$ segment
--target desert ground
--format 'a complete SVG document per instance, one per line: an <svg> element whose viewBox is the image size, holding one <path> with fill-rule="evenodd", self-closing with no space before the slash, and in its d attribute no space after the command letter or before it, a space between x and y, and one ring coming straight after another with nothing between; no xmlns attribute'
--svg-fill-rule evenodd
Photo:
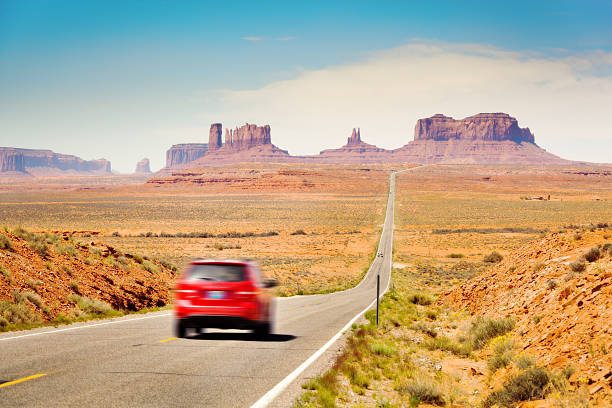
<svg viewBox="0 0 612 408"><path fill-rule="evenodd" d="M447 166L425 166L398 176L393 274L394 289L383 301L380 328L373 325L374 314L367 314L367 323L354 326L346 348L328 372L303 384L305 392L295 406L329 406L332 399L337 406L481 406L565 407L609 406L611 395L610 351L612 340L610 280L612 276L612 175L609 169L557 167L496 166Z"/></svg>

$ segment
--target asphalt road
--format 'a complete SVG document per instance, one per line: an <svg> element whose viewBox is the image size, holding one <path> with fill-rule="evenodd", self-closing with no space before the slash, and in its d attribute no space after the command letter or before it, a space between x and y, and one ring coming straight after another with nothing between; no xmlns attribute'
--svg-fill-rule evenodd
<svg viewBox="0 0 612 408"><path fill-rule="evenodd" d="M248 407L253 405L336 335L349 322L373 302L376 296L376 275L380 275L381 293L389 286L392 254L395 178L392 174L385 222L379 244L379 253L362 282L353 289L325 295L299 296L277 300L277 323L274 336L257 340L247 332L214 330L185 339L173 339L173 317L170 311L128 316L123 318L20 332L0 334L0 407L70 407L74 406L135 407L189 407L193 406L216 407ZM262 401L259 405L288 406L311 367L286 388ZM328 353L315 361L313 367L334 356Z"/></svg>

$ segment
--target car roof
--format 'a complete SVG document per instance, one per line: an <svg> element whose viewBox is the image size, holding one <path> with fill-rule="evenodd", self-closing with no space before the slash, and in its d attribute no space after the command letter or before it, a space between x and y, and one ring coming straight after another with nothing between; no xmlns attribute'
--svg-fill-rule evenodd
<svg viewBox="0 0 612 408"><path fill-rule="evenodd" d="M207 259L197 259L190 262L192 264L220 264L241 265L252 265L252 262L248 260L229 260Z"/></svg>

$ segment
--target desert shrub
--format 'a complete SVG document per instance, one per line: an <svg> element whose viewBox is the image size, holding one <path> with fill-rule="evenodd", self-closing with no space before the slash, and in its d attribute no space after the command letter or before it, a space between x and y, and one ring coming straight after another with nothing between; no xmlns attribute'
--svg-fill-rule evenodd
<svg viewBox="0 0 612 408"><path fill-rule="evenodd" d="M0 266L0 274L10 283L8 284L12 284L12 277L11 273L8 269L1 265Z"/></svg>
<svg viewBox="0 0 612 408"><path fill-rule="evenodd" d="M439 406L444 406L445 404L442 391L439 388L433 381L424 379L418 379L407 382L396 388L398 392L403 395L410 395L411 399L416 402L415 406L421 403L426 403Z"/></svg>
<svg viewBox="0 0 612 408"><path fill-rule="evenodd" d="M592 247L583 255L586 261L591 262L593 262L599 259L601 255L598 247Z"/></svg>
<svg viewBox="0 0 612 408"><path fill-rule="evenodd" d="M537 315L534 315L532 319L535 324L537 324L541 321L542 317L540 315L536 314Z"/></svg>
<svg viewBox="0 0 612 408"><path fill-rule="evenodd" d="M45 308L39 295L35 293L29 292L23 292L22 294L25 299L36 306L41 309L45 309Z"/></svg>
<svg viewBox="0 0 612 408"><path fill-rule="evenodd" d="M28 286L35 291L38 291L39 287L44 283L42 281L33 279L27 279L25 283Z"/></svg>
<svg viewBox="0 0 612 408"><path fill-rule="evenodd" d="M480 349L486 345L488 341L496 337L501 336L511 331L515 325L515 320L511 317L499 319L483 318L477 318L472 324L469 331L470 342L475 349Z"/></svg>
<svg viewBox="0 0 612 408"><path fill-rule="evenodd" d="M131 254L128 254L136 263L141 264L142 264L144 260L143 257L137 254L129 253Z"/></svg>
<svg viewBox="0 0 612 408"><path fill-rule="evenodd" d="M69 283L69 286L73 291L78 292L79 292L79 286L77 281L73 280L72 279Z"/></svg>
<svg viewBox="0 0 612 408"><path fill-rule="evenodd" d="M504 383L502 388L489 394L483 402L483 407L488 408L497 405L504 407L509 407L519 402L541 399L545 398L549 391L550 375L544 368L538 367L533 367L514 376L509 379Z"/></svg>
<svg viewBox="0 0 612 408"><path fill-rule="evenodd" d="M483 260L484 262L489 263L498 263L502 261L503 260L503 256L497 252L495 251L492 252L484 257Z"/></svg>
<svg viewBox="0 0 612 408"><path fill-rule="evenodd" d="M425 317L426 317L431 320L436 320L438 316L438 312L436 310L432 309L429 309L425 311Z"/></svg>
<svg viewBox="0 0 612 408"><path fill-rule="evenodd" d="M414 330L420 331L428 335L433 338L437 337L437 332L432 325L425 322L418 322L411 325L410 327L413 331Z"/></svg>
<svg viewBox="0 0 612 408"><path fill-rule="evenodd" d="M297 230L291 233L291 235L307 235L307 233L301 229L300 229L298 230Z"/></svg>
<svg viewBox="0 0 612 408"><path fill-rule="evenodd" d="M129 260L126 256L120 255L122 256L117 257L116 261L125 266L129 265L130 261Z"/></svg>
<svg viewBox="0 0 612 408"><path fill-rule="evenodd" d="M93 261L91 257L86 257L88 258L83 259L83 263L85 263L87 265L92 265L93 263Z"/></svg>
<svg viewBox="0 0 612 408"><path fill-rule="evenodd" d="M121 234L120 233L115 231L115 232L112 233L112 236L115 237L121 237Z"/></svg>
<svg viewBox="0 0 612 408"><path fill-rule="evenodd" d="M24 324L36 324L40 322L40 317L28 309L23 301L14 303L6 301L0 301L0 320L0 327L5 327L11 324L15 325Z"/></svg>
<svg viewBox="0 0 612 408"><path fill-rule="evenodd" d="M57 252L61 255L64 255L69 257L73 257L77 256L77 252L74 246L69 243L65 243L67 244L57 244L56 247Z"/></svg>
<svg viewBox="0 0 612 408"><path fill-rule="evenodd" d="M513 339L507 336L501 336L492 340L492 347L493 353L487 363L488 369L493 373L497 371L498 369L507 367L512 361L514 353L515 344Z"/></svg>
<svg viewBox="0 0 612 408"><path fill-rule="evenodd" d="M581 234L577 232L578 233L575 233L573 237L575 241L576 240L577 241L582 239L582 234Z"/></svg>
<svg viewBox="0 0 612 408"><path fill-rule="evenodd" d="M555 289L558 285L558 283L556 279L552 278L548 280L547 279L546 285L547 289L551 290Z"/></svg>
<svg viewBox="0 0 612 408"><path fill-rule="evenodd" d="M62 265L62 270L70 276L74 275L73 274L73 272L71 268L65 265Z"/></svg>
<svg viewBox="0 0 612 408"><path fill-rule="evenodd" d="M459 343L452 340L447 337L441 336L443 337L437 337L426 341L422 343L424 347L430 350L438 350L447 351L458 356L468 357L471 356L472 348L468 343Z"/></svg>
<svg viewBox="0 0 612 408"><path fill-rule="evenodd" d="M433 303L433 299L429 295L421 293L414 293L407 296L406 300L411 303L421 305L429 305Z"/></svg>
<svg viewBox="0 0 612 408"><path fill-rule="evenodd" d="M164 267L174 272L176 272L178 269L175 265L170 262L163 260L159 260L159 261L162 265Z"/></svg>
<svg viewBox="0 0 612 408"><path fill-rule="evenodd" d="M463 258L465 257L464 254L458 253L452 253L447 256L449 258Z"/></svg>
<svg viewBox="0 0 612 408"><path fill-rule="evenodd" d="M612 250L612 243L605 243L601 248L601 256L604 256Z"/></svg>
<svg viewBox="0 0 612 408"><path fill-rule="evenodd" d="M395 354L396 352L396 348L392 346L386 345L384 344L374 343L370 345L371 351L375 354L379 355L383 355L389 357Z"/></svg>
<svg viewBox="0 0 612 408"><path fill-rule="evenodd" d="M2 234L0 234L0 249L8 250L12 250L12 244L10 239L6 236Z"/></svg>
<svg viewBox="0 0 612 408"><path fill-rule="evenodd" d="M149 272L154 274L158 274L160 271L160 267L151 262L147 260L144 260L142 264L143 269Z"/></svg>
<svg viewBox="0 0 612 408"><path fill-rule="evenodd" d="M538 263L534 264L532 268L533 272L538 272L543 269L545 268L546 264L542 262L536 262Z"/></svg>
<svg viewBox="0 0 612 408"><path fill-rule="evenodd" d="M580 258L575 261L570 263L569 266L572 272L583 272L586 268L586 264L584 260L585 259Z"/></svg>
<svg viewBox="0 0 612 408"><path fill-rule="evenodd" d="M32 240L28 242L31 249L40 255L41 257L46 258L48 254L48 247L46 241L37 238L33 238Z"/></svg>
<svg viewBox="0 0 612 408"><path fill-rule="evenodd" d="M103 301L96 299L91 299L87 297L72 294L68 296L68 300L76 304L79 308L85 312L92 314L103 315L108 314L112 311L112 307L107 303Z"/></svg>
<svg viewBox="0 0 612 408"><path fill-rule="evenodd" d="M536 361L534 357L522 353L516 357L514 361L516 366L519 370L525 370L531 367L535 367Z"/></svg>
<svg viewBox="0 0 612 408"><path fill-rule="evenodd" d="M101 256L102 254L102 248L98 247L90 247L89 250L91 254L97 256Z"/></svg>

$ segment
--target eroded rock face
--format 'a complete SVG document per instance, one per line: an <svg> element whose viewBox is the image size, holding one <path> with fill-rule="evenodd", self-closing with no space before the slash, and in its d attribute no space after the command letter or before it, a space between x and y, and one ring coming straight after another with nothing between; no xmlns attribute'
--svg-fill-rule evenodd
<svg viewBox="0 0 612 408"><path fill-rule="evenodd" d="M243 126L234 130L226 129L225 136L225 146L233 150L237 151L249 149L258 146L267 145L271 145L271 133L269 125L259 126L247 123Z"/></svg>
<svg viewBox="0 0 612 408"><path fill-rule="evenodd" d="M177 144L172 146L166 153L166 167L180 167L201 157L207 152L208 146L207 144L199 143L190 143L188 144Z"/></svg>
<svg viewBox="0 0 612 408"><path fill-rule="evenodd" d="M56 153L50 150L42 150L11 148L0 148L0 155L5 155L7 162L7 168L19 168L23 170L9 170L28 172L35 175L51 175L69 173L102 174L111 173L111 165L109 161L105 159L91 160L87 161L75 156Z"/></svg>
<svg viewBox="0 0 612 408"><path fill-rule="evenodd" d="M3 150L0 150L0 172L20 172L24 173L27 171L25 169L23 153L20 152L14 149L7 149Z"/></svg>
<svg viewBox="0 0 612 408"><path fill-rule="evenodd" d="M211 125L209 133L209 137L208 150L216 150L222 146L222 123L215 123Z"/></svg>
<svg viewBox="0 0 612 408"><path fill-rule="evenodd" d="M140 174L147 174L151 173L150 166L150 162L148 158L144 158L137 163L135 173Z"/></svg>
<svg viewBox="0 0 612 408"><path fill-rule="evenodd" d="M359 127L357 130L354 128L353 128L351 136L347 139L347 145L357 145L361 143L360 131Z"/></svg>
<svg viewBox="0 0 612 408"><path fill-rule="evenodd" d="M535 143L534 136L528 128L520 128L516 119L505 113L482 113L460 120L456 120L438 113L432 117L418 120L415 127L414 140L425 140L446 141L456 139L463 140L486 141L507 141Z"/></svg>

